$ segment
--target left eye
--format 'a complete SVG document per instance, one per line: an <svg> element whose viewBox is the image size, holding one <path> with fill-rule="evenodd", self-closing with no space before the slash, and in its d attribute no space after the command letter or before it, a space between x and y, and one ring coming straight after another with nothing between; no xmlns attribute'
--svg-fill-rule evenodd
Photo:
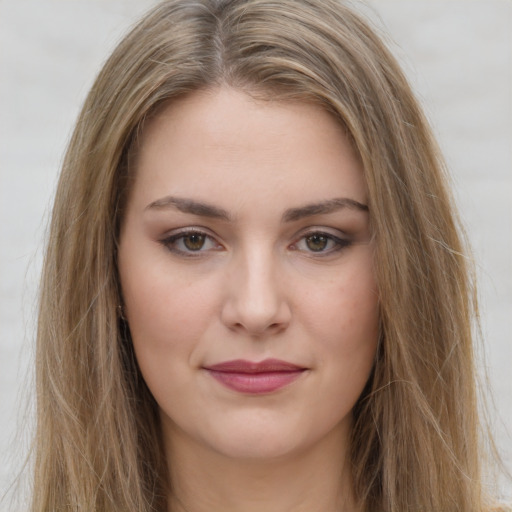
<svg viewBox="0 0 512 512"><path fill-rule="evenodd" d="M198 251L202 249L207 241L207 237L202 234L191 233L193 234L186 235L181 238L181 241L186 249L193 251Z"/></svg>
<svg viewBox="0 0 512 512"><path fill-rule="evenodd" d="M173 252L180 253L197 253L219 248L219 244L217 244L213 238L205 233L192 231L190 232L182 232L171 236L163 240L162 243L168 249Z"/></svg>
<svg viewBox="0 0 512 512"><path fill-rule="evenodd" d="M315 253L328 253L336 251L348 246L351 243L347 240L339 238L331 234L320 232L315 232L302 237L293 246L294 249L306 252Z"/></svg>

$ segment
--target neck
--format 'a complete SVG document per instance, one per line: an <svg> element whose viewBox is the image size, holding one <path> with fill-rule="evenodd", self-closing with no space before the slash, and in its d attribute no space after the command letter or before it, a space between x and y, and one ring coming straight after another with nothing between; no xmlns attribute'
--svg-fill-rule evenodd
<svg viewBox="0 0 512 512"><path fill-rule="evenodd" d="M217 509L226 512L317 512L355 512L359 510L355 504L351 477L343 448L347 444L342 432L335 431L310 449L273 459L236 459L222 455L204 446L195 444L177 431L165 444L170 467L172 494L169 501L169 512L210 512Z"/></svg>

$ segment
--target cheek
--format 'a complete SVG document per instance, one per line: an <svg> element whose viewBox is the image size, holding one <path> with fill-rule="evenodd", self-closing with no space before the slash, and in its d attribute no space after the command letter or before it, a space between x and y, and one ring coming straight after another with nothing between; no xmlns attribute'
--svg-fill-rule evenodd
<svg viewBox="0 0 512 512"><path fill-rule="evenodd" d="M170 275L155 268L151 272L145 271L143 279L138 279L135 274L123 287L130 327L135 344L144 339L144 343L161 344L169 348L176 344L182 347L189 341L193 341L204 329L206 324L211 317L216 307L217 300L214 291L214 285L207 279L196 281L192 283L175 275Z"/></svg>
<svg viewBox="0 0 512 512"><path fill-rule="evenodd" d="M143 377L156 400L160 406L173 411L173 404L183 405L184 397L189 397L189 390L192 385L190 366L197 362L202 339L212 315L214 297L200 286L191 286L182 279L161 279L151 284L150 274L146 273L146 280L133 282L134 289L128 286L123 290L126 296L128 319L136 358Z"/></svg>
<svg viewBox="0 0 512 512"><path fill-rule="evenodd" d="M156 373L168 374L171 365L175 372L181 362L189 360L216 307L216 284L206 277L202 279L195 279L183 272L178 272L169 265L168 255L158 247L149 246L133 238L136 243L127 238L120 251L119 269L126 312L135 351L139 365L145 377L151 378Z"/></svg>
<svg viewBox="0 0 512 512"><path fill-rule="evenodd" d="M325 327L337 324L341 328L340 333L347 329L357 332L371 331L378 322L378 305L379 299L377 286L370 262L365 261L370 258L363 253L361 260L354 257L355 261L343 268L339 269L329 282L315 289L310 288L311 292L307 295L309 310L315 312L315 316L322 317Z"/></svg>
<svg viewBox="0 0 512 512"><path fill-rule="evenodd" d="M343 270L325 287L310 294L304 309L304 316L309 324L308 329L315 333L314 337L320 345L321 364L336 370L340 377L348 380L356 378L365 382L373 364L378 341L379 327L379 300L376 282L370 264L365 264L364 258Z"/></svg>

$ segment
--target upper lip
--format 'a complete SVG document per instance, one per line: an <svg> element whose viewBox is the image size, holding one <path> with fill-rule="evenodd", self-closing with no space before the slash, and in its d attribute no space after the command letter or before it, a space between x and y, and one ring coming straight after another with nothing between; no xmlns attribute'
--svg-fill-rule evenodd
<svg viewBox="0 0 512 512"><path fill-rule="evenodd" d="M244 373L251 374L277 372L294 372L304 370L305 368L292 363L276 359L267 359L257 362L239 359L235 360L227 361L207 366L204 369L215 371L229 373Z"/></svg>

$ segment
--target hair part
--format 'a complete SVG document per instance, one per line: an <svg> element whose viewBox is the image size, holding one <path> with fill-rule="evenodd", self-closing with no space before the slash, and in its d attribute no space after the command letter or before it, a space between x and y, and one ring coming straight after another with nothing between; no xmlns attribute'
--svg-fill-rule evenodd
<svg viewBox="0 0 512 512"><path fill-rule="evenodd" d="M202 89L228 86L269 101L312 101L333 114L346 129L362 161L369 194L370 217L376 243L375 266L380 295L381 338L373 374L355 408L351 450L351 462L356 495L367 511L390 512L435 510L482 511L483 505L471 324L477 312L470 267L451 197L447 190L443 161L424 117L399 66L367 22L339 0L167 0L152 10L120 43L101 71L82 109L64 161L55 201L41 288L37 352L37 430L33 511L114 510L152 511L165 510L168 486L156 405L143 380L134 357L127 326L117 312L122 301L116 262L117 241L127 199L134 178L130 158L147 118L157 114L165 103Z"/></svg>

